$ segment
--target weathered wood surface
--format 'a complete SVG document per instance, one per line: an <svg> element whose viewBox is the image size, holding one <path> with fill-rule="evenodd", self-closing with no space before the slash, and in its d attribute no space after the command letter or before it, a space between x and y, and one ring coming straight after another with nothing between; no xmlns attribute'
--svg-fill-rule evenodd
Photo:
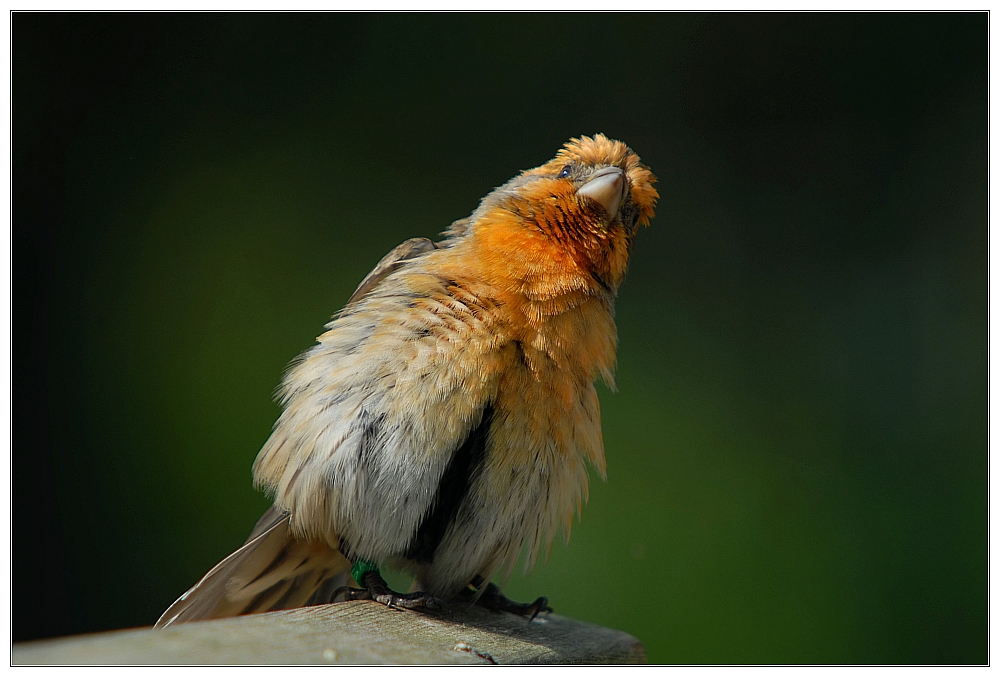
<svg viewBox="0 0 1000 677"><path fill-rule="evenodd" d="M15 644L12 653L13 665L50 664L461 664L645 663L643 644L626 633L551 614L542 616L529 623L524 618L474 607L457 609L451 618L391 609L370 601L357 601L173 626L159 631L146 628Z"/></svg>

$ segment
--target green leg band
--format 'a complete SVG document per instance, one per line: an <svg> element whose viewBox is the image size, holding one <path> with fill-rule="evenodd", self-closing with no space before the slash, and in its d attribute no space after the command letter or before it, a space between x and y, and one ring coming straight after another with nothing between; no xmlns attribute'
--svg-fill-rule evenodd
<svg viewBox="0 0 1000 677"><path fill-rule="evenodd" d="M354 580L360 585L364 586L362 579L368 572L373 571L379 574L379 570L378 566L372 563L359 559L351 566L351 574Z"/></svg>

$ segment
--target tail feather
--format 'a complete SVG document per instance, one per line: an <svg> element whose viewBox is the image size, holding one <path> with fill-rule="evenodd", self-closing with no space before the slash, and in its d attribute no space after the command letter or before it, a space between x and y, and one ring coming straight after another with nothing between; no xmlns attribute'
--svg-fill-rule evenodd
<svg viewBox="0 0 1000 677"><path fill-rule="evenodd" d="M260 519L244 545L219 563L165 611L154 627L161 628L172 624L297 607L328 602L336 588L350 583L350 563L339 551L322 542L297 540L289 533L289 515L272 507Z"/></svg>

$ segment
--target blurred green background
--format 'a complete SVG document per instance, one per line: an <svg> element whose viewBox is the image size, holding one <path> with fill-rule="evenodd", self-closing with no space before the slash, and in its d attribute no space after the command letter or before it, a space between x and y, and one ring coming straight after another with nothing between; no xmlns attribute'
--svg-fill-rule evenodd
<svg viewBox="0 0 1000 677"><path fill-rule="evenodd" d="M601 132L628 142L660 178L658 217L639 236L619 304L619 393L601 390L609 482L597 480L570 541L527 577L515 573L506 591L515 599L547 594L558 612L634 633L655 662L987 662L987 131L987 14L463 15L13 14L13 25L13 638L17 640L151 624L175 598L243 540L268 502L251 487L250 466L279 411L270 396L288 362L306 348L378 259L406 237L435 235L517 171L543 163L571 136Z"/></svg>

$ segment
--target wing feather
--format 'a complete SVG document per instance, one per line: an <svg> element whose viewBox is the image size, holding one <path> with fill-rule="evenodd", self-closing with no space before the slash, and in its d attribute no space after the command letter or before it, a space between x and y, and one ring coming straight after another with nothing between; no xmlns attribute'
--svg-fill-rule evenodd
<svg viewBox="0 0 1000 677"><path fill-rule="evenodd" d="M160 628L179 623L296 607L330 601L330 596L335 589L350 582L350 563L340 552L321 542L295 539L289 532L289 515L272 506L260 519L244 545L220 562L164 612L154 627Z"/></svg>
<svg viewBox="0 0 1000 677"><path fill-rule="evenodd" d="M406 262L426 252L437 248L437 244L426 238L411 238L396 247L381 259L375 267L362 281L348 300L346 306L359 300L372 291L387 276Z"/></svg>

